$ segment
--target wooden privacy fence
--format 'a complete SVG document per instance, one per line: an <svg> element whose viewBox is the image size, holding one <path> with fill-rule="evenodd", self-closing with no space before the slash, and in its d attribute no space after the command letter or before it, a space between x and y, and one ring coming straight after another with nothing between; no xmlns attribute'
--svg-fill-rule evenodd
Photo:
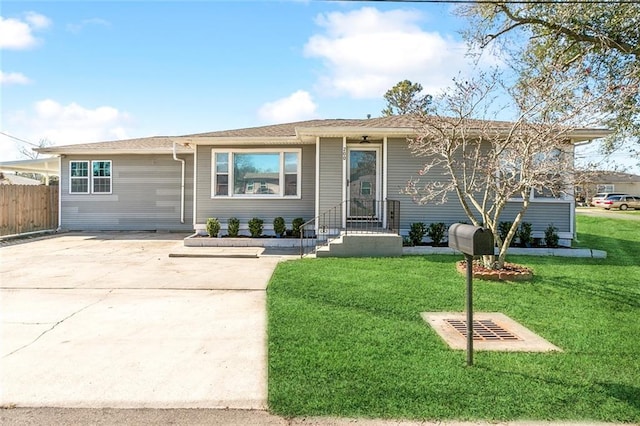
<svg viewBox="0 0 640 426"><path fill-rule="evenodd" d="M58 225L58 186L10 185L0 185L0 236L17 234L52 229L56 229Z"/></svg>

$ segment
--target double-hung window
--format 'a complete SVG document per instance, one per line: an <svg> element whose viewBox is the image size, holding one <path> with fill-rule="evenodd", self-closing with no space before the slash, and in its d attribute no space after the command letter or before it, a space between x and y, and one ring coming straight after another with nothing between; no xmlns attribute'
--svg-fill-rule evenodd
<svg viewBox="0 0 640 426"><path fill-rule="evenodd" d="M227 196L229 192L229 153L224 152L219 152L214 154L214 164L215 172L214 179L215 183L214 188L214 196Z"/></svg>
<svg viewBox="0 0 640 426"><path fill-rule="evenodd" d="M300 198L301 149L276 150L266 149L264 150L214 150L212 156L213 169L212 174L212 197L265 198Z"/></svg>
<svg viewBox="0 0 640 426"><path fill-rule="evenodd" d="M111 194L112 190L112 172L111 168L112 162L109 160L100 160L98 161L70 161L70 172L69 177L70 185L69 192L72 194Z"/></svg>
<svg viewBox="0 0 640 426"><path fill-rule="evenodd" d="M111 161L92 161L92 193L97 194L95 193L110 194L111 192Z"/></svg>
<svg viewBox="0 0 640 426"><path fill-rule="evenodd" d="M89 161L70 161L70 188L69 192L76 194L89 194Z"/></svg>

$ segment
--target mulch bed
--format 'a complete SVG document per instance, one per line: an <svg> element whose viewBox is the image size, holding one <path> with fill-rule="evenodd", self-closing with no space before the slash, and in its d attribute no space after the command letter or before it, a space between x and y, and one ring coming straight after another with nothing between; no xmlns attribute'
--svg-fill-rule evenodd
<svg viewBox="0 0 640 426"><path fill-rule="evenodd" d="M490 269L483 266L480 261L476 260L473 264L472 270L474 278L486 280L503 281L525 281L533 278L533 273L532 269L521 265L505 262L503 269ZM466 275L467 268L466 261L464 260L456 263L456 268L461 274Z"/></svg>

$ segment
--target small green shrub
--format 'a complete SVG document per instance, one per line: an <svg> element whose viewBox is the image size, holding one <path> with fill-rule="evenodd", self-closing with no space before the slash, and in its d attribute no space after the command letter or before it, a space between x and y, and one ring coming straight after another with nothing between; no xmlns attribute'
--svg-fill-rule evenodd
<svg viewBox="0 0 640 426"><path fill-rule="evenodd" d="M208 218L206 224L206 230L210 238L211 237L217 237L220 230L220 223L218 219L216 218Z"/></svg>
<svg viewBox="0 0 640 426"><path fill-rule="evenodd" d="M409 235L409 239L412 245L416 246L420 244L427 230L426 225L421 222L416 223L412 223L410 227Z"/></svg>
<svg viewBox="0 0 640 426"><path fill-rule="evenodd" d="M255 217L248 221L249 231L252 238L257 238L261 236L263 232L263 227L264 221L261 219Z"/></svg>
<svg viewBox="0 0 640 426"><path fill-rule="evenodd" d="M285 234L286 230L286 225L285 221L283 217L276 217L273 222L273 227L274 231L277 236L281 236Z"/></svg>
<svg viewBox="0 0 640 426"><path fill-rule="evenodd" d="M240 222L238 218L234 217L231 217L233 218L228 219L228 236L231 237L238 237L240 225Z"/></svg>
<svg viewBox="0 0 640 426"><path fill-rule="evenodd" d="M522 222L519 229L517 234L520 244L524 247L531 247L533 242L532 233L532 224L527 222Z"/></svg>
<svg viewBox="0 0 640 426"><path fill-rule="evenodd" d="M298 218L294 218L292 222L292 228L293 236L296 237L300 237L300 228L305 222L304 218L299 217Z"/></svg>
<svg viewBox="0 0 640 426"><path fill-rule="evenodd" d="M444 240L447 229L446 225L442 221L437 223L431 223L428 227L426 231L427 234L432 241L433 246L439 246Z"/></svg>
<svg viewBox="0 0 640 426"><path fill-rule="evenodd" d="M558 247L559 239L558 232L557 234L558 228L554 227L552 223L545 229L544 233L544 237L545 243L547 247Z"/></svg>

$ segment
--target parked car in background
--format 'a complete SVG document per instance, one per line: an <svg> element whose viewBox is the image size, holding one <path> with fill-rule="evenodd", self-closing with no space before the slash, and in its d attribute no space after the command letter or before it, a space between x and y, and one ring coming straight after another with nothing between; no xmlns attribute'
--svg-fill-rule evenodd
<svg viewBox="0 0 640 426"><path fill-rule="evenodd" d="M593 196L591 200L591 204L592 206L601 207L600 203L606 199L607 197L612 196L627 195L624 193L619 193L621 192L616 193L612 192L610 193L606 193L602 192L604 193L598 193L594 196Z"/></svg>
<svg viewBox="0 0 640 426"><path fill-rule="evenodd" d="M599 205L605 209L617 208L621 210L626 210L629 208L640 209L640 196L622 195L610 195L604 200L599 202Z"/></svg>

